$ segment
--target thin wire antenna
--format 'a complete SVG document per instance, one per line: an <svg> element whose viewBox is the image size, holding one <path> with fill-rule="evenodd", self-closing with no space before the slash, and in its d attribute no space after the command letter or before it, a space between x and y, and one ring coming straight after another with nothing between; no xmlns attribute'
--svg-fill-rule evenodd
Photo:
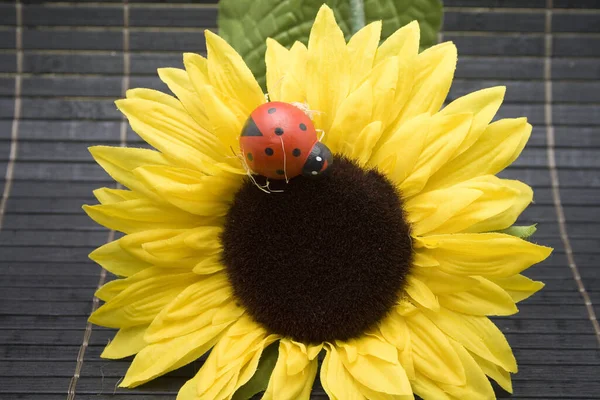
<svg viewBox="0 0 600 400"><path fill-rule="evenodd" d="M284 160L284 165L283 170L284 168L284 174L286 182L286 184L289 183L289 179L287 173L287 158L284 144L283 139L280 135L279 139L280 138L283 154Z"/></svg>
<svg viewBox="0 0 600 400"><path fill-rule="evenodd" d="M271 194L271 192L267 185L265 186L260 185L256 180L253 175L251 170L246 161L243 155L237 154L231 145L230 148L235 157L239 159L245 171L247 176L250 178L254 185L262 191L266 193Z"/></svg>
<svg viewBox="0 0 600 400"><path fill-rule="evenodd" d="M281 85L283 80L286 75L287 74L283 74L277 81L275 84L275 87L272 89L275 91L280 88L280 84ZM271 93L267 90L267 93L265 93L265 98L267 102L270 102Z"/></svg>
<svg viewBox="0 0 600 400"><path fill-rule="evenodd" d="M321 129L316 129L316 132L320 132L321 133L319 139L319 141L320 143L325 135L325 131Z"/></svg>

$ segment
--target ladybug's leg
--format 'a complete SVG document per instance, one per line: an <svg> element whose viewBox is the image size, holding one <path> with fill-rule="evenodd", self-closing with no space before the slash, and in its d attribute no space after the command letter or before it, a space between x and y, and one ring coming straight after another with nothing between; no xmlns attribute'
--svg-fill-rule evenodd
<svg viewBox="0 0 600 400"><path fill-rule="evenodd" d="M266 179L266 185L264 186L268 191L270 193L283 193L284 191L285 190L271 189L270 186L271 181L267 178Z"/></svg>

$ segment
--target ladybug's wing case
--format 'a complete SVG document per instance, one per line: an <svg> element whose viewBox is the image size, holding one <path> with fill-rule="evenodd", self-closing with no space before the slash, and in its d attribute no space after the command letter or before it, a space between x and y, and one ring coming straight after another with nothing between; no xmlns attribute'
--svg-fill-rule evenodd
<svg viewBox="0 0 600 400"><path fill-rule="evenodd" d="M273 179L279 179L292 178L301 174L303 166L312 148L317 141L316 132L309 118L300 110L291 104L279 102L271 102L261 106L254 111L244 127L239 141L246 160L252 171Z"/></svg>

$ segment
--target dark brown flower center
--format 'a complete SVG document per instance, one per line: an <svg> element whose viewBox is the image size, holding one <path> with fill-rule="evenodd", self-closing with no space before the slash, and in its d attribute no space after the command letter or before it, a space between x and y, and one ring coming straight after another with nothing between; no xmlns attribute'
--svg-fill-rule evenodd
<svg viewBox="0 0 600 400"><path fill-rule="evenodd" d="M271 182L271 189L283 189L282 193L263 193L249 179L238 192L228 214L222 239L224 247L223 259L235 296L251 317L271 332L303 342L314 343L355 338L366 332L384 318L401 296L412 259L410 229L403 212L401 196L390 181L377 171L364 169L346 158L336 157L329 173L318 179L297 177L287 184L283 181Z"/></svg>

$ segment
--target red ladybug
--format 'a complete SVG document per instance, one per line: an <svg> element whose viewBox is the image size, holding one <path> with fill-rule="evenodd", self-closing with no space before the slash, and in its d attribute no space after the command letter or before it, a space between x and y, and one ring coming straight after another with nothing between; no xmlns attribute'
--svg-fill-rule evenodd
<svg viewBox="0 0 600 400"><path fill-rule="evenodd" d="M318 141L317 134L311 119L299 108L289 103L281 102L268 102L258 107L253 111L243 127L240 138L240 146L243 156L252 172L273 179L290 179L299 175L314 176L321 174L331 165L333 159L330 150L322 143Z"/></svg>

